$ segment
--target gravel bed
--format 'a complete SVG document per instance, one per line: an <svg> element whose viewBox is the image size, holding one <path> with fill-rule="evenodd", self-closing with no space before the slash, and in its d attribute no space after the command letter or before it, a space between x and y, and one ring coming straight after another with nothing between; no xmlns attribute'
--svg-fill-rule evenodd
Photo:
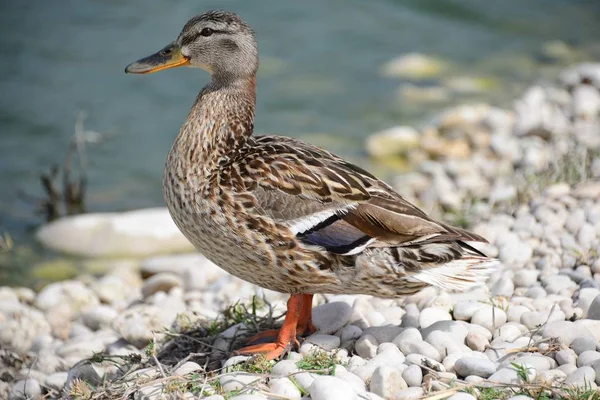
<svg viewBox="0 0 600 400"><path fill-rule="evenodd" d="M420 131L417 143L410 142L411 155L421 166L417 172L396 178L396 184L408 198L455 216L469 200L469 221L473 230L490 240L478 248L501 261L485 285L465 293L446 292L432 287L403 299L380 299L367 296L316 296L314 320L319 332L303 340L300 347L278 362L230 355L255 330L275 327L285 309L286 296L259 288L230 276L198 254L155 256L136 262L117 260L105 274L49 284L37 293L27 288L0 287L0 398L19 399L64 398L112 398L159 399L163 398L250 399L413 399L428 398L462 400L481 398L519 399L534 398L597 398L600 374L600 130L589 130L600 122L600 65L582 64L563 72L560 86L533 86L515 105L515 110L501 110L487 105L458 107L446 112ZM378 140L400 138L405 145L412 134L400 126L395 133L377 133L367 147L376 155Z"/></svg>

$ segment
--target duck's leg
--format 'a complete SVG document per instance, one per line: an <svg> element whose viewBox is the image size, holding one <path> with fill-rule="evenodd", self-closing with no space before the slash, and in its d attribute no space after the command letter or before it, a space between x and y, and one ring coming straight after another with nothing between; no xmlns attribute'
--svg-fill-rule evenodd
<svg viewBox="0 0 600 400"><path fill-rule="evenodd" d="M302 307L297 327L297 335L305 337L310 335L316 332L317 330L312 321L312 308L313 294L302 294L303 298Z"/></svg>
<svg viewBox="0 0 600 400"><path fill-rule="evenodd" d="M312 321L312 306L313 294L302 294L302 305L296 329L296 335L303 337L311 335L317 330ZM279 329L272 329L257 334L248 339L247 343L250 344L275 341L279 333Z"/></svg>
<svg viewBox="0 0 600 400"><path fill-rule="evenodd" d="M287 302L287 313L283 325L278 332L277 338L274 343L268 343L253 345L237 350L236 354L264 354L268 360L275 359L281 356L289 347L297 344L296 333L296 328L303 309L304 295L300 294L293 294Z"/></svg>

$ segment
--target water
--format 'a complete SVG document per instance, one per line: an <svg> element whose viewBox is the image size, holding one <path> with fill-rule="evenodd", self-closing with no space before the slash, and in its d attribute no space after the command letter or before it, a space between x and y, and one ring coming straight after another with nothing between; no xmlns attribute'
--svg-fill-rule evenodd
<svg viewBox="0 0 600 400"><path fill-rule="evenodd" d="M400 123L415 123L443 104L421 105L396 100L399 81L382 78L378 71L383 63L403 52L419 52L440 57L453 65L451 74L494 76L500 83L496 91L479 96L503 104L542 73L561 67L541 57L540 48L549 40L562 40L577 50L574 58L589 59L599 56L600 1L507 0L500 2L468 0L411 0L403 1L381 0L306 0L301 2L229 0L214 1L170 0L89 0L3 1L0 17L0 154L0 233L9 232L19 245L31 245L33 230L41 221L31 200L21 194L42 195L38 175L55 163L62 163L78 112L87 112L86 129L116 134L110 141L89 149L89 172L88 209L95 211L131 209L162 204L160 183L165 155L195 96L209 78L203 71L191 69L171 70L148 76L127 76L122 70L128 63L156 51L175 38L188 18L207 9L220 8L239 12L256 30L262 62L258 80L257 132L273 132L304 138L367 166L361 143L368 133Z"/></svg>

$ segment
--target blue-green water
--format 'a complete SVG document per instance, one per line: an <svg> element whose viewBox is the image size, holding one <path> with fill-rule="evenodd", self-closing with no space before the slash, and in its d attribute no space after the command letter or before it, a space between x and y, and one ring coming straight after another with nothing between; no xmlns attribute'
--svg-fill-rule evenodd
<svg viewBox="0 0 600 400"><path fill-rule="evenodd" d="M125 64L156 51L175 38L188 17L216 7L240 13L256 30L262 60L258 83L257 132L274 132L305 138L368 166L361 144L368 133L400 123L415 123L443 105L424 105L395 101L399 81L380 76L380 65L402 53L417 52L438 56L452 65L450 75L473 75L497 78L499 83L495 91L477 97L502 104L513 98L523 87L548 71L560 70L561 64L544 58L540 49L549 40L562 40L576 50L573 59L592 59L600 56L600 1L516 0L491 1L477 0L368 0L295 1L237 0L205 1L179 0L54 0L2 1L0 17L0 185L0 232L9 232L19 244L31 244L33 228L41 222L32 203L18 194L42 195L38 174L63 159L78 111L87 112L86 129L116 134L110 141L89 150L88 210L122 210L162 204L160 183L165 155L198 90L209 78L201 70L179 69L146 76L129 76L122 73Z"/></svg>

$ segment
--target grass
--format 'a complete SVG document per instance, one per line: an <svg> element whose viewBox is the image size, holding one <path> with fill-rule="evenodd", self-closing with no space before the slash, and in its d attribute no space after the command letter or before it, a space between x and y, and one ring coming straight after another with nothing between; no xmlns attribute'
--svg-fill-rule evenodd
<svg viewBox="0 0 600 400"><path fill-rule="evenodd" d="M337 353L334 352L330 353L323 351L317 350L319 351L314 351L309 354L304 356L304 358L296 363L297 367L303 370L307 370L322 374L327 373L334 373L335 365L339 363L336 357Z"/></svg>

